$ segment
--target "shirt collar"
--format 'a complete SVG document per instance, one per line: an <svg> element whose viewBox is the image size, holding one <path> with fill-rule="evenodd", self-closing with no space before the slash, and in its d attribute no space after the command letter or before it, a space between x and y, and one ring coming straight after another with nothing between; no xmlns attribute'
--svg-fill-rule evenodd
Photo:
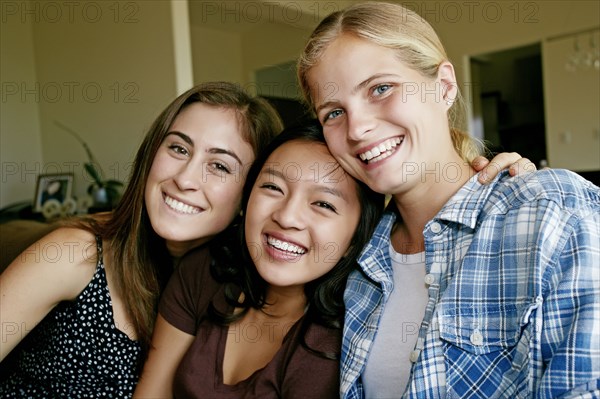
<svg viewBox="0 0 600 399"><path fill-rule="evenodd" d="M503 170L492 181L485 185L478 182L477 178L478 174L469 179L465 185L448 201L438 213L434 219L439 219L457 223L463 224L473 229L476 225L479 215L499 181L504 179L508 174L508 170Z"/></svg>
<svg viewBox="0 0 600 399"><path fill-rule="evenodd" d="M508 175L508 170L500 172L492 181L484 185L478 182L477 178L477 174L468 180L468 181L443 207L434 218L462 224L474 229L482 209L498 182ZM371 239L364 248L358 260L361 264L367 259L378 255L382 255L381 251L386 251L389 247L391 230L399 214L392 199L388 205L379 222ZM390 256L386 252L385 256Z"/></svg>
<svg viewBox="0 0 600 399"><path fill-rule="evenodd" d="M376 228L371 238L362 251L358 259L359 264L368 277L374 281L381 282L385 282L390 280L391 272L391 266L389 250L391 231L397 216L394 206L390 203L380 219Z"/></svg>

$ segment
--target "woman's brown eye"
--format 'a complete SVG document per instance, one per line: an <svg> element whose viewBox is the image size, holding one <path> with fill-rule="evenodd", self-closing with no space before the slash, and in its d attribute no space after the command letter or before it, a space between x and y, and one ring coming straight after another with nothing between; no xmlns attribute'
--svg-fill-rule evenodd
<svg viewBox="0 0 600 399"><path fill-rule="evenodd" d="M189 154L186 148L182 146L175 144L171 145L168 148L179 154L183 155L187 155Z"/></svg>

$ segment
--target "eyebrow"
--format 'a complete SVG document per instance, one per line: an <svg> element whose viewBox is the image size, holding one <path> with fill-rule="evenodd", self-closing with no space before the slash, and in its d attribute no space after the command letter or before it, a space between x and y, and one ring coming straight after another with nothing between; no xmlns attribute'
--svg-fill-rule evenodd
<svg viewBox="0 0 600 399"><path fill-rule="evenodd" d="M348 202L346 195L341 191L335 188L325 185L317 183L313 183L317 191L330 194L340 198L346 202ZM262 170L261 174L274 176L286 181L290 181L286 177L281 171L277 170L267 167Z"/></svg>
<svg viewBox="0 0 600 399"><path fill-rule="evenodd" d="M228 155L235 159L239 164L243 164L243 163L236 153L230 150L222 148L214 147L209 149L205 152L212 154L223 154ZM189 136L184 133L177 131L171 131L166 135L175 135L179 137L188 144L192 147L194 147L194 142Z"/></svg>
<svg viewBox="0 0 600 399"><path fill-rule="evenodd" d="M373 75L361 82L352 89L351 94L353 94L359 91L370 84L373 80L381 78L393 76L398 76L390 73L381 73ZM340 102L337 100L330 100L316 107L315 112L318 114L323 108L327 108L333 104L337 105Z"/></svg>
<svg viewBox="0 0 600 399"><path fill-rule="evenodd" d="M167 133L167 136L171 135L175 135L179 137L187 143L193 147L194 145L194 143L192 139L187 135L181 132L177 131L171 131Z"/></svg>
<svg viewBox="0 0 600 399"><path fill-rule="evenodd" d="M240 158L232 151L226 149L213 147L207 150L208 153L213 154L223 154L228 155L234 158L239 164L243 164Z"/></svg>
<svg viewBox="0 0 600 399"><path fill-rule="evenodd" d="M332 195L336 196L340 198L346 202L348 202L348 200L344 194L344 193L339 190L336 189L331 187L319 185L318 187L318 191L328 193Z"/></svg>

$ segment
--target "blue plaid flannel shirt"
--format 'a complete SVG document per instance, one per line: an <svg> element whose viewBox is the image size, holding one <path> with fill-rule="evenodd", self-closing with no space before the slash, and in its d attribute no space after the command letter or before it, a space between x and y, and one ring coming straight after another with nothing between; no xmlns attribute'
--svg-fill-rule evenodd
<svg viewBox="0 0 600 399"><path fill-rule="evenodd" d="M399 392L396 398L600 398L600 188L570 172L562 170L545 170L521 177L510 178L505 171L491 184L482 186L473 178L450 200L424 230L429 301L412 356L414 360L406 393ZM386 301L393 288L392 268L388 251L390 232L396 217L389 209L384 215L372 239L359 258L361 269L350 276L345 294L346 312L341 363L341 398L364 398L361 376Z"/></svg>

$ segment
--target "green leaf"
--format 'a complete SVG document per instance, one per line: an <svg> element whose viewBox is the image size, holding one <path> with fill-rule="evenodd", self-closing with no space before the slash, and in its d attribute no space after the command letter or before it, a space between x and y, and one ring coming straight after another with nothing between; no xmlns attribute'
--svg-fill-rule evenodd
<svg viewBox="0 0 600 399"><path fill-rule="evenodd" d="M110 179L104 182L105 186L109 186L122 187L124 186L123 182L116 180Z"/></svg>
<svg viewBox="0 0 600 399"><path fill-rule="evenodd" d="M85 163L84 166L85 169L88 173L94 180L97 185L102 186L103 184L102 180L99 173L94 164L90 163Z"/></svg>

